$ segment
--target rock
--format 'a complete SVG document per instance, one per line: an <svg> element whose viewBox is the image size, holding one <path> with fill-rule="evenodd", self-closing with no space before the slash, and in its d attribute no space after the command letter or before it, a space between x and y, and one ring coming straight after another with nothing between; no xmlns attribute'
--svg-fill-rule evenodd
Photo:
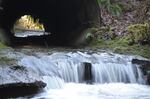
<svg viewBox="0 0 150 99"><path fill-rule="evenodd" d="M34 81L36 82L24 83L23 82L17 83L13 83L0 85L0 91L1 95L0 98L9 98L22 96L31 95L37 93L41 88L45 87L45 83L44 83L41 81Z"/></svg>
<svg viewBox="0 0 150 99"><path fill-rule="evenodd" d="M132 59L132 63L135 64L139 65L143 73L146 77L146 81L148 85L149 84L150 86L150 60L142 60L136 59Z"/></svg>
<svg viewBox="0 0 150 99"><path fill-rule="evenodd" d="M139 41L140 44L143 45L150 45L150 40L143 40Z"/></svg>
<svg viewBox="0 0 150 99"><path fill-rule="evenodd" d="M136 59L132 59L132 63L134 64L145 65L150 65L150 60L144 60Z"/></svg>
<svg viewBox="0 0 150 99"><path fill-rule="evenodd" d="M82 63L84 64L84 81L86 81L86 83L90 83L91 85L92 81L92 77L93 79L92 74L92 64L87 62Z"/></svg>
<svg viewBox="0 0 150 99"><path fill-rule="evenodd" d="M147 74L147 84L150 85L150 71L148 71Z"/></svg>
<svg viewBox="0 0 150 99"><path fill-rule="evenodd" d="M0 66L0 98L8 98L24 96L32 95L43 89L46 85L40 78L36 73L24 67L18 66Z"/></svg>
<svg viewBox="0 0 150 99"><path fill-rule="evenodd" d="M135 64L141 65L140 66L140 67L142 70L144 74L145 75L148 73L146 72L150 70L150 60L142 60L136 59L132 59L132 63Z"/></svg>

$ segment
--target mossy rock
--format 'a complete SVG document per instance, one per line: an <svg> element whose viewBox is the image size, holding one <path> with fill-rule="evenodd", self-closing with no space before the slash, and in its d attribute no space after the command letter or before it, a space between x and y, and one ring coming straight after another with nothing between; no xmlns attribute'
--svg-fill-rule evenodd
<svg viewBox="0 0 150 99"><path fill-rule="evenodd" d="M91 29L95 32L93 32L94 38L100 40L98 39L107 40L116 38L116 35L113 31L112 33L112 28L108 26L107 27L93 28Z"/></svg>
<svg viewBox="0 0 150 99"><path fill-rule="evenodd" d="M128 26L128 30L131 40L135 42L135 43L139 43L145 40L149 41L150 39L150 23L147 22L143 24L135 24Z"/></svg>
<svg viewBox="0 0 150 99"><path fill-rule="evenodd" d="M101 40L103 39L93 40L93 41L90 46L94 48L98 48L106 50L110 50L116 53L127 54L134 55L138 55L148 58L150 58L150 52L149 54L150 48L150 46L149 45L145 45L135 44L129 45L130 39L130 38L126 36L122 37L118 37L112 40Z"/></svg>
<svg viewBox="0 0 150 99"><path fill-rule="evenodd" d="M0 42L0 49L2 49L6 48L6 45L5 45Z"/></svg>
<svg viewBox="0 0 150 99"><path fill-rule="evenodd" d="M7 65L5 64L10 65L15 65L16 64L16 60L11 58L5 57L0 57L0 63L3 64Z"/></svg>

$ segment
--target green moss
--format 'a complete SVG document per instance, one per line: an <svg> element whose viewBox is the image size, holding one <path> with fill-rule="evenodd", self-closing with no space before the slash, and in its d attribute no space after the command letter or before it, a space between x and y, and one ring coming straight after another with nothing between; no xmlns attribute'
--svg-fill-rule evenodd
<svg viewBox="0 0 150 99"><path fill-rule="evenodd" d="M7 62L12 60L12 59L5 57L0 57L0 61L6 61Z"/></svg>
<svg viewBox="0 0 150 99"><path fill-rule="evenodd" d="M94 38L99 39L97 40L101 39L105 40L108 39L112 39L116 38L116 33L115 35L113 31L112 33L112 28L108 26L104 27L96 28L91 28L91 32Z"/></svg>
<svg viewBox="0 0 150 99"><path fill-rule="evenodd" d="M6 46L0 42L0 49L6 48Z"/></svg>
<svg viewBox="0 0 150 99"><path fill-rule="evenodd" d="M129 45L128 43L128 39L125 39L125 37L121 38L117 38L113 40L109 40L105 41L100 39L98 40L94 40L91 44L92 47L95 48L93 47L98 47L98 48L107 50L108 49L113 51L114 52L123 54L127 54L138 55L148 58L150 58L150 52L149 54L150 49L150 46L148 45L141 45L137 44Z"/></svg>
<svg viewBox="0 0 150 99"><path fill-rule="evenodd" d="M130 39L136 43L137 43L144 40L150 40L150 22L147 22L143 24L136 24L128 26L128 32L130 33L129 36L130 34Z"/></svg>
<svg viewBox="0 0 150 99"><path fill-rule="evenodd" d="M150 39L150 21L146 22L142 24L138 24L130 25L128 27L128 32L130 33L122 37L115 37L117 36L113 34L110 27L106 27L98 29L95 29L94 38L94 39L91 44L92 47L96 47L97 49L97 47L101 49L106 49L106 50L108 49L118 53L127 54L139 55L147 58L150 58L150 52L149 54L150 48L150 46L148 45L141 45L140 42L145 40L149 41ZM103 35L107 35L106 34L112 39L106 39L108 40L103 39Z"/></svg>
<svg viewBox="0 0 150 99"><path fill-rule="evenodd" d="M15 64L16 62L16 60L11 58L5 57L0 57L0 63L9 64L10 65L11 64Z"/></svg>

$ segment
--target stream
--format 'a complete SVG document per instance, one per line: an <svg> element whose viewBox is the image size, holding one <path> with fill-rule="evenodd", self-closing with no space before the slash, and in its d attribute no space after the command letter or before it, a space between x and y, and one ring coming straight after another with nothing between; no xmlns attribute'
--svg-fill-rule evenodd
<svg viewBox="0 0 150 99"><path fill-rule="evenodd" d="M28 97L20 97L17 99L24 99L28 98L35 99L150 99L150 86L146 85L143 75L138 65L132 64L132 59L136 58L145 59L139 56L123 55L105 51L79 50L57 50L35 51L35 52L30 49L23 49L19 50L5 54L9 57L17 59L17 64L24 67L28 68L32 70L37 74L41 76L42 80L47 84L46 88L41 92L33 96Z"/></svg>

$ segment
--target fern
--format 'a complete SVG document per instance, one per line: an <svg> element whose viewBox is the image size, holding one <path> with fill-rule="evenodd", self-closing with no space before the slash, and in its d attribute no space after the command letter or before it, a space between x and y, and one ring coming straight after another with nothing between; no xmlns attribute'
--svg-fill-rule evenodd
<svg viewBox="0 0 150 99"><path fill-rule="evenodd" d="M111 14L114 16L120 16L122 12L122 9L120 5L116 3L114 4L112 4L110 0L97 0L100 6L100 7L105 9Z"/></svg>

